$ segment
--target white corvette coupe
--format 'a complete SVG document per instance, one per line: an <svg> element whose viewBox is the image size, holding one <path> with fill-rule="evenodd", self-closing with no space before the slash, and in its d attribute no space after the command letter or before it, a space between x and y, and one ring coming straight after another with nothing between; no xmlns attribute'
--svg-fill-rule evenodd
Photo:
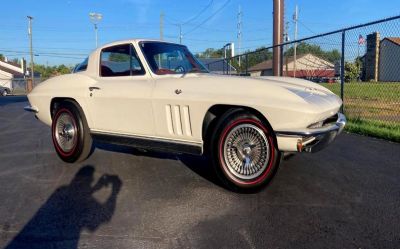
<svg viewBox="0 0 400 249"><path fill-rule="evenodd" d="M316 152L332 142L342 130L346 122L344 115L339 112L342 102L339 97L320 85L300 79L277 77L261 77L255 78L217 75L209 73L203 65L183 45L151 40L127 40L108 44L96 50L70 74L52 78L37 86L28 96L31 105L24 109L34 112L37 118L51 127L54 146L57 153L62 160L71 163L85 160L91 152L93 139L106 142L177 153L201 154L205 153L210 156L217 174L227 186L236 189L257 188L269 182L276 172L283 152Z"/></svg>

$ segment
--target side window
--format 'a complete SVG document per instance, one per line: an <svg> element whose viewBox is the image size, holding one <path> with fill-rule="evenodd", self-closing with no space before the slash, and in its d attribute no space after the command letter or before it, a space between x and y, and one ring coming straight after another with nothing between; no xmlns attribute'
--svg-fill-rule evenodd
<svg viewBox="0 0 400 249"><path fill-rule="evenodd" d="M136 75L144 75L145 72L141 63L136 53L132 44L124 44L103 49L101 52L100 73L101 77L129 76Z"/></svg>
<svg viewBox="0 0 400 249"><path fill-rule="evenodd" d="M77 65L73 71L75 73L83 71L86 71L88 64L88 58L86 58L83 62Z"/></svg>

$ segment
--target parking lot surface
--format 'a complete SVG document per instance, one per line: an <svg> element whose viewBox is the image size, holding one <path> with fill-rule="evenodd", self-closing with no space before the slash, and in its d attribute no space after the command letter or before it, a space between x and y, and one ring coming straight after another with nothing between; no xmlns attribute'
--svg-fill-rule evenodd
<svg viewBox="0 0 400 249"><path fill-rule="evenodd" d="M0 99L0 248L331 248L400 248L400 144L344 133L330 147L316 154L299 154L283 162L273 182L260 192L252 194L239 194L228 191L219 185L206 161L200 158L139 151L131 148L99 145L88 160L78 164L65 164L58 159L52 145L49 127L36 120L32 114L23 111L23 107L28 104L24 96L8 96Z"/></svg>

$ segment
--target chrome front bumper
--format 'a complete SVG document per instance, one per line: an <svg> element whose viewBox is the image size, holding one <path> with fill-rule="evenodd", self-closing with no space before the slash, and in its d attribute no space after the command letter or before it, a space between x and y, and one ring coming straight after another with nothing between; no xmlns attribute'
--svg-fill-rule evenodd
<svg viewBox="0 0 400 249"><path fill-rule="evenodd" d="M344 128L346 124L346 117L342 113L338 113L338 117L336 122L319 128L312 128L306 129L299 131L280 131L276 132L279 145L279 141L285 141L287 144L289 140L291 144L292 142L296 143L295 148L294 145L289 147L294 149L290 149L287 151L308 152L316 152L321 150L331 143L335 139L337 135L341 133Z"/></svg>
<svg viewBox="0 0 400 249"><path fill-rule="evenodd" d="M25 111L37 113L39 112L38 108L34 106L32 106L28 105L30 106L25 106L24 109Z"/></svg>

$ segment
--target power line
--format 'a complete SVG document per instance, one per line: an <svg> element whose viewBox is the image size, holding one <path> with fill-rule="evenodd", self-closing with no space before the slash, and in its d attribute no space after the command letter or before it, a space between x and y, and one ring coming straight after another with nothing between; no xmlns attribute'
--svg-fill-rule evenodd
<svg viewBox="0 0 400 249"><path fill-rule="evenodd" d="M85 48L79 48L63 47L37 47L35 46L36 49L54 50L64 50L69 51L67 50L84 51L89 52L93 50L93 49L88 48L84 49ZM14 47L10 49L8 48L1 48L4 50L23 49L29 49L29 47Z"/></svg>
<svg viewBox="0 0 400 249"><path fill-rule="evenodd" d="M56 55L80 55L85 56L88 54L78 53L67 53L51 52L44 52L38 51L38 52L34 54L39 54ZM0 49L1 52L18 53L26 54L30 53L29 51L13 50Z"/></svg>
<svg viewBox="0 0 400 249"><path fill-rule="evenodd" d="M38 54L38 56L43 57L61 58L74 59L79 59L81 60L87 57L82 57L70 56L54 55Z"/></svg>
<svg viewBox="0 0 400 249"><path fill-rule="evenodd" d="M184 25L185 25L191 22L196 19L200 16L213 4L213 0L211 0L200 12L191 18L181 24Z"/></svg>
<svg viewBox="0 0 400 249"><path fill-rule="evenodd" d="M229 4L231 0L227 0L222 6L207 18L197 25L192 29L185 33L184 35L186 35L190 33L191 33L196 30L209 21L221 11Z"/></svg>
<svg viewBox="0 0 400 249"><path fill-rule="evenodd" d="M311 29L301 21L298 19L297 21L305 28L314 35L318 35L316 32ZM320 38L321 38L328 41L332 42L336 42L334 40L330 39L325 36L321 36Z"/></svg>
<svg viewBox="0 0 400 249"><path fill-rule="evenodd" d="M297 20L298 24L299 23L310 32L313 34L318 34L316 32L311 29L301 21L298 19Z"/></svg>

